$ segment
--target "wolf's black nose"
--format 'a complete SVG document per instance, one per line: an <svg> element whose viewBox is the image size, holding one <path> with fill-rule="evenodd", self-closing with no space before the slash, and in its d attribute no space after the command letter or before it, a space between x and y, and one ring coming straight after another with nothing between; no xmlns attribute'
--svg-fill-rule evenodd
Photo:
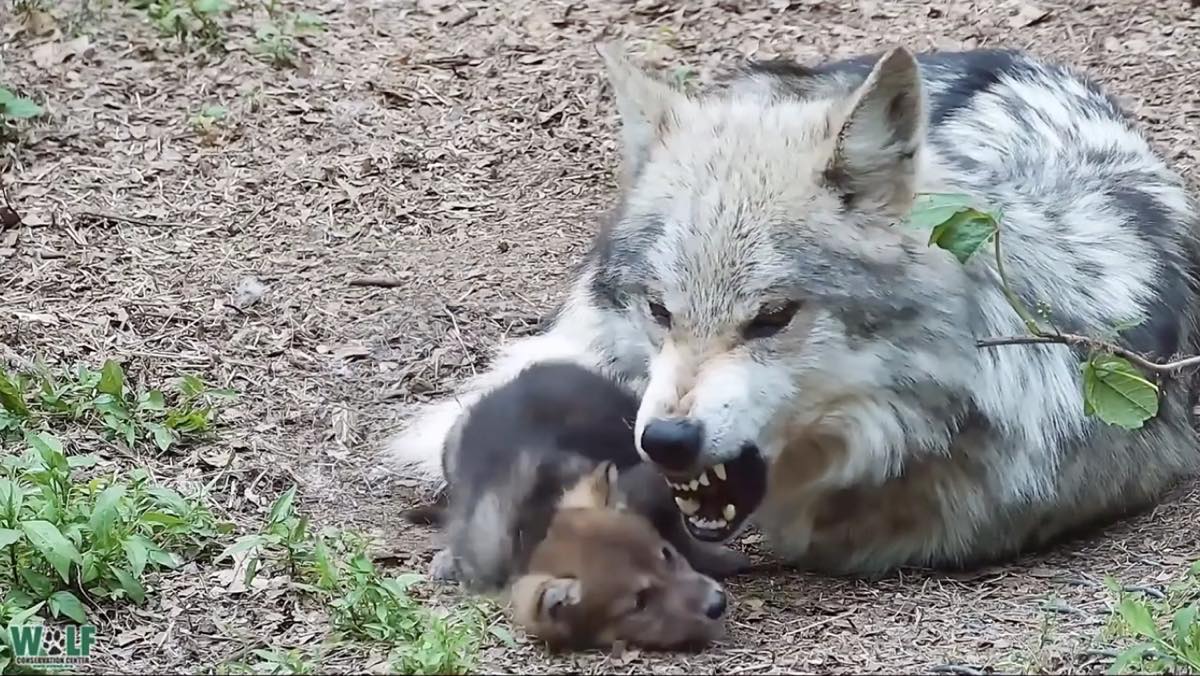
<svg viewBox="0 0 1200 676"><path fill-rule="evenodd" d="M700 453L703 440L702 424L693 420L685 419L653 419L644 428L641 440L642 449L651 460L667 470L686 470L692 467Z"/></svg>

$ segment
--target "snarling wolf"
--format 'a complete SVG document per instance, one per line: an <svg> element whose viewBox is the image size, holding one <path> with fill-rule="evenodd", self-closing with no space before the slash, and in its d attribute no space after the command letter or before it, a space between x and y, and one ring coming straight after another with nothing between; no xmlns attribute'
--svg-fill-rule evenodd
<svg viewBox="0 0 1200 676"><path fill-rule="evenodd" d="M599 370L642 395L634 433L639 452L657 464L680 498L701 503L687 523L696 538L728 540L752 519L788 561L828 572L879 573L901 565L969 565L1008 556L1155 503L1169 486L1197 469L1200 453L1189 415L1194 386L1189 374L1164 382L1159 415L1134 432L1106 425L1084 412L1079 351L1060 345L977 347L978 338L1023 333L1023 323L1003 294L994 257L979 254L964 264L904 224L919 193L956 193L1003 215L1004 266L1015 293L1028 308L1048 303L1052 325L1065 332L1098 336L1133 321L1116 340L1125 347L1162 358L1197 351L1197 208L1176 174L1158 157L1129 115L1101 87L1072 69L1012 50L916 54L903 49L810 67L781 62L749 65L706 93L684 94L636 67L619 49L601 49L621 120L622 180L620 204L581 264L550 329L506 345L487 372L424 411L389 445L392 459L413 474L437 475L439 451L463 408L534 361L566 358Z"/></svg>

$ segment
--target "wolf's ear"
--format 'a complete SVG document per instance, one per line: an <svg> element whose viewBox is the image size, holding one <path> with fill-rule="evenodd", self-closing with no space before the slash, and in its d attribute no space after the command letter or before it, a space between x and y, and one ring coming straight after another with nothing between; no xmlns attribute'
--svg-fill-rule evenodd
<svg viewBox="0 0 1200 676"><path fill-rule="evenodd" d="M851 95L848 114L837 136L834 154L825 172L826 180L852 203L870 204L889 209L907 210L913 197L914 157L924 140L926 113L919 66L913 54L899 46L885 54L876 64L862 85Z"/></svg>
<svg viewBox="0 0 1200 676"><path fill-rule="evenodd" d="M621 119L622 163L623 180L627 184L639 173L653 143L660 138L674 122L672 109L686 98L684 94L643 71L632 62L619 45L612 43L596 45L597 51L604 60L610 84L613 88L618 111Z"/></svg>
<svg viewBox="0 0 1200 676"><path fill-rule="evenodd" d="M613 461L604 461L597 466L566 491L560 502L560 508L609 508L618 509L623 507L624 501L618 486L619 470Z"/></svg>

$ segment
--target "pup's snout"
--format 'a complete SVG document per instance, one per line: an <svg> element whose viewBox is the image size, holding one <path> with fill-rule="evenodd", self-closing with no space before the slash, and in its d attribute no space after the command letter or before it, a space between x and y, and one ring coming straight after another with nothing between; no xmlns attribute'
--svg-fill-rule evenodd
<svg viewBox="0 0 1200 676"><path fill-rule="evenodd" d="M700 454L703 438L703 428L700 422L687 418L664 419L658 417L648 422L643 431L641 441L642 449L651 460L667 470L682 471L692 467Z"/></svg>
<svg viewBox="0 0 1200 676"><path fill-rule="evenodd" d="M727 597L723 589L719 586L714 586L712 590L709 592L705 607L705 614L709 619L717 620L723 616L727 608Z"/></svg>

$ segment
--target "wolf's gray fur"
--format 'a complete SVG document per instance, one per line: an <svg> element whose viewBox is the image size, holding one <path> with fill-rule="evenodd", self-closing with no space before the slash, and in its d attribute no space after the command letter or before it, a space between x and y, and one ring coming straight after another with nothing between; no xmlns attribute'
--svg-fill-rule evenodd
<svg viewBox="0 0 1200 676"><path fill-rule="evenodd" d="M533 361L561 357L603 370L643 394L634 438L655 418L683 416L703 426L699 465L723 463L751 443L770 461L768 494L755 516L782 555L800 564L841 572L879 572L904 564L964 564L1008 555L1151 503L1169 486L1200 466L1196 435L1190 423L1191 377L1165 382L1160 414L1136 433L1105 425L1083 413L1079 352L1057 345L976 348L978 338L1023 333L1023 323L1004 298L992 256L978 254L965 266L901 224L917 192L964 193L1001 213L1006 272L1025 305L1050 304L1053 324L1064 331L1100 336L1129 319L1141 322L1118 339L1123 346L1162 357L1197 351L1197 209L1178 176L1157 156L1133 122L1100 87L1071 70L1018 52L986 51L913 55L904 49L810 68L777 62L748 67L718 90L688 97L642 72L614 48L603 51L622 122L623 187L619 209L584 260L550 330L508 345L487 373L424 412L391 445L391 457L414 472L436 477L438 450L462 408ZM784 325L758 330L757 318L786 306Z"/></svg>

